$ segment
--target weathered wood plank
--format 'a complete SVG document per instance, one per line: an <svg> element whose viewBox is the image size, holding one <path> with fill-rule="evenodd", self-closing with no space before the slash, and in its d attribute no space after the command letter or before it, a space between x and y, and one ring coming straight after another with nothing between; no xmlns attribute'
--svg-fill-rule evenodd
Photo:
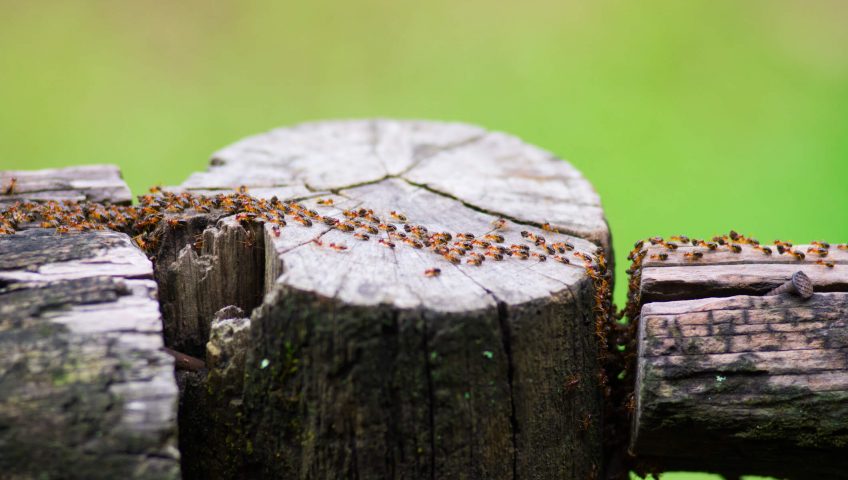
<svg viewBox="0 0 848 480"><path fill-rule="evenodd" d="M14 478L179 478L179 454L176 448L176 387L173 377L173 360L162 352L161 323L150 261L130 243L128 236L107 231L59 235L51 230L36 229L0 237L0 451L0 471Z"/></svg>
<svg viewBox="0 0 848 480"><path fill-rule="evenodd" d="M789 295L759 297L743 296L649 303L641 311L637 390L632 448L643 460L652 458L665 468L703 468L731 474L762 474L795 478L815 476L843 478L842 458L848 437L848 328L844 319L848 308L848 293L816 293L808 302Z"/></svg>
<svg viewBox="0 0 848 480"><path fill-rule="evenodd" d="M432 232L501 233L507 247L512 243L534 246L520 232L546 236L547 242L565 241L575 250L561 253L571 264L512 257L500 262L487 258L480 267L466 263L467 255L456 266L426 248L415 248L381 230L366 241L313 219L313 227L302 226L289 214L284 228L267 223L253 238L234 217L210 219L204 227L264 254L264 271L248 275L261 280L267 295L253 315L245 378L246 472L251 475L334 478L341 477L588 477L600 473L601 417L593 285L577 252L592 261L598 245L609 247L609 236L596 194L582 177L566 163L506 135L457 124L376 120L309 124L252 137L216 153L207 172L193 175L181 187L196 192L247 187L252 195L283 200L296 198L319 215L344 220L343 209L366 208L402 233L404 225L420 225ZM186 251L180 266L175 253L157 267L187 273L201 263L243 265L233 247L201 260ZM434 184L451 176L469 187L455 192L453 184ZM185 245L198 230L181 226L187 232L173 245ZM492 221L508 216L506 230L493 232ZM565 233L552 233L536 228L547 221ZM513 206L534 204L539 210L514 210ZM441 268L439 276L423 275L429 268ZM408 220L392 219L391 211L401 212ZM380 240L397 244L388 249ZM330 244L347 248L338 252Z"/></svg>
<svg viewBox="0 0 848 480"><path fill-rule="evenodd" d="M0 208L21 200L35 201L62 200L103 202L109 202L115 204L130 204L132 200L130 190L122 179L119 167L112 165L91 165L54 169L14 171L10 170L0 171ZM14 178L14 187L9 190Z"/></svg>
<svg viewBox="0 0 848 480"><path fill-rule="evenodd" d="M797 271L802 271L812 280L816 291L848 291L848 250L832 247L825 258L815 253L806 253L803 261L790 254L778 254L776 250L769 256L750 245L740 245L741 253L734 253L724 246L715 252L703 247L680 247L672 252L662 245L649 246L641 269L641 297L643 303L658 301L678 300L708 297L722 297L743 294L762 294L785 282ZM685 255L692 252L702 252L704 257L690 261ZM810 245L800 245L793 248L805 253ZM669 257L664 261L656 257L662 253ZM832 262L832 267L815 262Z"/></svg>

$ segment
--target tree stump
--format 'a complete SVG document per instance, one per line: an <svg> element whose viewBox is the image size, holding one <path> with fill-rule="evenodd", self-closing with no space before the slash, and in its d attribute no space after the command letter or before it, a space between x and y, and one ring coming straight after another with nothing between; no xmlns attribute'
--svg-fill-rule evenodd
<svg viewBox="0 0 848 480"><path fill-rule="evenodd" d="M123 478L156 479L179 478L179 453L176 448L176 412L177 390L173 377L173 359L160 350L163 345L152 263L124 234L109 231L59 234L52 229L33 228L11 235L0 235L0 473L1 478ZM21 190L8 195L28 199L30 194L42 200L50 199L54 191L62 199L90 198L120 202L128 201L128 188L116 185L113 167L84 167L56 172L14 172ZM10 178L9 172L1 172L0 178Z"/></svg>
<svg viewBox="0 0 848 480"><path fill-rule="evenodd" d="M174 333L170 341L202 347L207 339L212 312L231 304L252 312L242 400L245 477L290 478L589 478L600 475L602 410L593 282L583 264L595 262L598 246L609 252L610 238L599 200L591 185L568 163L510 136L462 124L375 120L313 123L270 132L243 140L214 154L208 171L192 175L180 188L195 193L229 193L244 185L252 196L300 201L316 215L308 228L289 215L284 229L267 222L260 229L221 214L204 214L167 231L157 263L158 277L171 280L163 290L163 309ZM569 250L554 253L571 263L515 255L499 262L487 256L480 266L467 263L471 250L455 264L413 243L417 226L438 232L470 233L479 241L487 234L504 235L503 245L522 244L541 249L523 237L545 236L547 243L567 242ZM368 241L360 241L329 218L345 221L344 210L361 210L374 222ZM222 303L212 291L233 292L242 281L261 286L265 299L236 295ZM189 285L197 286L188 301L206 306L184 310L178 293ZM209 274L221 279L202 287ZM497 219L504 218L505 227L496 231ZM438 267L440 275L424 273Z"/></svg>
<svg viewBox="0 0 848 480"><path fill-rule="evenodd" d="M845 313L848 309L848 293L843 293L848 285L848 252L831 247L822 258L816 244L802 261L790 253L779 254L774 246L771 254L744 244L738 254L724 248L712 253L701 247L681 247L673 253L659 245L648 248L641 270L641 314L638 338L639 352L632 448L643 460L667 469L713 470L727 475L758 474L795 478L846 478L843 458L848 441L848 330ZM788 280L796 271L803 271L811 280L817 292L808 301L794 295L760 296ZM701 259L687 260L684 255L694 251L704 252ZM661 253L669 255L666 261L650 258ZM806 252L810 246L795 246L793 251ZM817 264L816 260L833 262L833 266Z"/></svg>

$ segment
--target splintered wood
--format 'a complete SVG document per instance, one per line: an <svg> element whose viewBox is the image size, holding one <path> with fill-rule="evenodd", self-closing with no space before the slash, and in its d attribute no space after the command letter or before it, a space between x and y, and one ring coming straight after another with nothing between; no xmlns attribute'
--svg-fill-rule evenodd
<svg viewBox="0 0 848 480"><path fill-rule="evenodd" d="M845 246L816 242L809 245L760 245L738 236L722 245L686 245L658 240L634 250L636 291L630 299L639 303L638 360L632 447L644 465L665 469L709 469L727 475L760 474L794 478L834 478L844 476L844 449L848 442L848 319L848 253ZM790 293L760 296L785 283L799 270L809 277L816 292L807 300Z"/></svg>

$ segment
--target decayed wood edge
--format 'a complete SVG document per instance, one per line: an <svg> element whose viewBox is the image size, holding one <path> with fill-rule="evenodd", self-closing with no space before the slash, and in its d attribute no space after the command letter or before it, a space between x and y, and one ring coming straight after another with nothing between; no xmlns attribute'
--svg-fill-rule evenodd
<svg viewBox="0 0 848 480"><path fill-rule="evenodd" d="M822 293L805 302L790 296L757 297L741 296L646 304L641 311L636 411L633 424L633 448L643 461L652 462L667 469L707 469L728 474L761 474L794 478L808 478L812 475L844 479L844 449L848 443L848 329L848 293Z"/></svg>
<svg viewBox="0 0 848 480"><path fill-rule="evenodd" d="M741 245L742 252L738 254L731 252L724 247L719 251L713 253L702 247L681 247L673 252L658 245L649 247L642 265L640 290L642 303L710 297L722 297L744 294L762 294L785 282L797 271L802 271L810 277L816 291L848 291L848 251L832 247L825 258L809 252L804 260L798 260L792 255L774 253L767 255L749 245ZM688 261L684 254L695 251L704 252L702 259ZM661 253L668 254L668 259L664 261L650 258ZM810 245L798 245L795 249L806 252ZM833 267L817 264L818 260L834 263Z"/></svg>
<svg viewBox="0 0 848 480"><path fill-rule="evenodd" d="M114 165L88 165L54 169L32 170L10 170L0 171L0 208L18 201L72 200L77 201L108 202L114 204L130 204L132 199L130 190L122 178L119 168ZM11 192L6 193L14 177L15 185Z"/></svg>
<svg viewBox="0 0 848 480"><path fill-rule="evenodd" d="M2 471L19 475L83 478L179 478L179 453L176 448L176 410L177 390L173 377L173 359L162 352L161 324L151 266L143 253L133 247L127 235L110 232L75 233L60 235L39 228L0 237L0 284L2 288L0 335L3 369L0 409L0 444L4 445L0 461Z"/></svg>
<svg viewBox="0 0 848 480"><path fill-rule="evenodd" d="M265 292L265 268L264 235L261 225L242 226L232 218L215 212L207 214L194 214L181 216L182 223L174 229L164 224L161 229L160 246L155 255L155 275L160 291L159 298L161 309L166 320L164 330L166 344L179 351L198 357L204 357L214 314L221 308L232 305L249 312L260 303Z"/></svg>

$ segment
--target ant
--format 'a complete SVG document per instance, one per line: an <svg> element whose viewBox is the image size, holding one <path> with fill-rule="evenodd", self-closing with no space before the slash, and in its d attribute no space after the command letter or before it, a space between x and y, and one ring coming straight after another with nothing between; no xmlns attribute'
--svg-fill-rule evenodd
<svg viewBox="0 0 848 480"><path fill-rule="evenodd" d="M490 225L491 225L493 230L501 230L505 229L507 222L504 218L499 218L493 221L492 221Z"/></svg>
<svg viewBox="0 0 848 480"><path fill-rule="evenodd" d="M441 268L437 268L433 267L435 268L429 268L424 271L424 275L428 277L436 277L440 275L441 273Z"/></svg>
<svg viewBox="0 0 848 480"><path fill-rule="evenodd" d="M16 177L12 177L11 176L9 185L4 189L4 195L11 195L15 192L17 183L17 179Z"/></svg>
<svg viewBox="0 0 848 480"><path fill-rule="evenodd" d="M684 253L684 257L688 259L689 260L694 261L702 258L703 256L703 252L695 251L694 252L690 252Z"/></svg>

